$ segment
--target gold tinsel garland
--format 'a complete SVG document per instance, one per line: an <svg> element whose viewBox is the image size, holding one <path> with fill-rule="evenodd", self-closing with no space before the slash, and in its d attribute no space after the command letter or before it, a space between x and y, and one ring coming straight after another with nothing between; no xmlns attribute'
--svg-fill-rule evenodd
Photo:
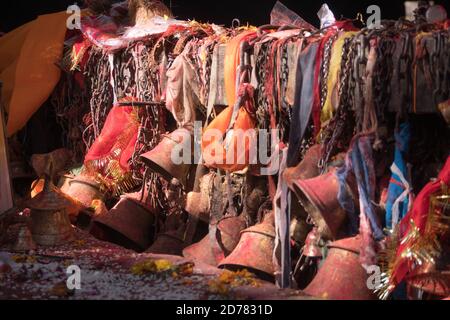
<svg viewBox="0 0 450 320"><path fill-rule="evenodd" d="M426 264L430 264L435 265L436 259L440 256L442 249L438 239L450 230L450 217L441 215L437 209L436 204L439 199L446 199L448 206L449 195L447 186L443 185L441 193L431 196L429 209L427 215L425 229L422 236L419 229L411 218L410 222L410 229L400 240L399 224L387 239L385 247L379 254L379 264L382 271L380 284L375 291L378 295L380 299L387 299L395 286L392 282L393 273L402 262L406 259L412 267L412 272L417 267ZM398 257L397 253L399 245L405 245L406 249Z"/></svg>
<svg viewBox="0 0 450 320"><path fill-rule="evenodd" d="M91 177L100 184L103 190L112 193L113 196L119 196L136 188L140 183L133 178L133 173L121 167L119 160L122 153L127 147L132 137L139 128L138 114L136 109L133 109L131 116L133 121L120 135L117 139L111 151L106 156L93 160L85 161L83 170L83 174ZM98 138L101 138L101 134Z"/></svg>

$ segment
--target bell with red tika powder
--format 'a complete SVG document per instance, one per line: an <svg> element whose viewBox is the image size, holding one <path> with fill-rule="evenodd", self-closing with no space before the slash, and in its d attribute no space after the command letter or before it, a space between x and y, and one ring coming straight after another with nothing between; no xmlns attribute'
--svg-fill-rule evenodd
<svg viewBox="0 0 450 320"><path fill-rule="evenodd" d="M339 182L336 173L336 169L334 168L325 174L311 179L294 181L291 187L300 203L305 210L311 217L316 225L321 236L325 239L337 239L342 236L342 227L346 219L346 213L340 205L337 197L339 189Z"/></svg>
<svg viewBox="0 0 450 320"><path fill-rule="evenodd" d="M340 240L327 245L329 249L328 254L322 266L312 281L303 292L313 297L335 300L372 300L377 299L375 295L368 287L367 283L368 275L366 271L362 266L359 260L359 252L361 244L361 239L359 236Z"/></svg>
<svg viewBox="0 0 450 320"><path fill-rule="evenodd" d="M275 244L275 238L274 215L271 211L265 218L263 222L242 231L239 243L230 255L220 262L219 267L232 270L246 269L255 274L262 279L273 280L275 270L274 267L272 258Z"/></svg>
<svg viewBox="0 0 450 320"><path fill-rule="evenodd" d="M191 132L184 128L180 128L167 135L165 135L161 142L153 149L140 157L147 167L153 171L162 175L167 181L171 181L174 178L178 179L186 188L187 182L187 178L193 162L193 136ZM174 148L177 152L176 157L180 156L181 163L177 164L173 162L172 155L174 155ZM191 151L188 156L181 153L187 151ZM188 163L184 163L184 158L189 159Z"/></svg>
<svg viewBox="0 0 450 320"><path fill-rule="evenodd" d="M306 152L303 159L296 167L288 168L283 172L283 177L289 187L292 187L294 181L301 179L308 179L316 177L320 174L318 164L321 157L321 145L314 145Z"/></svg>
<svg viewBox="0 0 450 320"><path fill-rule="evenodd" d="M216 266L223 258L223 253L218 246L215 237L212 239L208 233L202 240L187 247L182 252L183 256L189 259L202 262L212 266ZM217 248L215 253L214 246L218 247Z"/></svg>
<svg viewBox="0 0 450 320"><path fill-rule="evenodd" d="M183 250L183 256L187 258L203 262L207 264L215 266L234 250L238 244L241 231L245 229L247 225L245 219L241 216L227 216L218 221L217 228L215 235L211 236L209 233L200 241L188 247Z"/></svg>

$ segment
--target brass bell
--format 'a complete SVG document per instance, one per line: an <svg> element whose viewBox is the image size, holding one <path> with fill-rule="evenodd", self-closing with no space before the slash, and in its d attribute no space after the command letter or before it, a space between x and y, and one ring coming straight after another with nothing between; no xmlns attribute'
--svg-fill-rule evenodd
<svg viewBox="0 0 450 320"><path fill-rule="evenodd" d="M300 203L306 212L310 215L318 229L321 236L325 239L337 239L342 236L342 232L341 228L344 224L346 220L346 213L340 205L337 197L339 189L339 181L335 174L336 170L334 167L330 172L312 179L294 181L291 187Z"/></svg>
<svg viewBox="0 0 450 320"><path fill-rule="evenodd" d="M297 217L294 213L291 218L290 231L290 236L298 245L303 246L307 237L310 232L312 228L312 227L307 221L305 216L305 218L301 217Z"/></svg>
<svg viewBox="0 0 450 320"><path fill-rule="evenodd" d="M158 209L149 207L135 199L124 195L114 207L105 214L100 214L94 218L94 227L91 233L97 237L123 246L138 251L144 251L150 246L154 235L154 231L155 217L158 213ZM102 231L100 233L98 229Z"/></svg>
<svg viewBox="0 0 450 320"><path fill-rule="evenodd" d="M28 227L29 226L22 226L19 231L17 240L16 241L13 248L16 251L21 252L21 251L25 252L36 249L36 245L32 238L32 235Z"/></svg>
<svg viewBox="0 0 450 320"><path fill-rule="evenodd" d="M186 188L188 175L191 169L193 162L193 136L191 132L184 128L179 128L167 136L165 136L159 144L153 149L145 154L141 155L141 159L147 167L163 176L167 181L171 181L174 178L178 179ZM181 163L174 163L172 156L176 156ZM188 156L184 152L191 152ZM184 159L188 159L187 163L185 163Z"/></svg>
<svg viewBox="0 0 450 320"><path fill-rule="evenodd" d="M45 246L52 246L61 245L73 239L73 229L70 222L68 212L72 211L79 206L74 200L67 196L54 186L50 178L46 177L43 191L27 202L27 206L31 209L31 232L34 240L37 244Z"/></svg>
<svg viewBox="0 0 450 320"><path fill-rule="evenodd" d="M275 243L275 236L274 217L272 212L266 216L263 222L242 231L240 239L238 244L231 254L221 261L218 267L233 270L246 269L263 279L273 280L275 270L273 263L273 255Z"/></svg>
<svg viewBox="0 0 450 320"><path fill-rule="evenodd" d="M328 247L329 249L328 254L322 266L312 281L304 291L308 295L320 298L335 300L373 300L377 298L369 288L367 284L368 275L366 271L362 266L359 259L359 252L362 238L358 237L348 238L331 243Z"/></svg>

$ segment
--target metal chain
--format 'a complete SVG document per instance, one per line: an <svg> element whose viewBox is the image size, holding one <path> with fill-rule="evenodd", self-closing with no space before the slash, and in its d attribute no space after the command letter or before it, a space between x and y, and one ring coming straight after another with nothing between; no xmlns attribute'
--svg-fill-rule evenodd
<svg viewBox="0 0 450 320"><path fill-rule="evenodd" d="M331 158L341 149L345 148L353 135L354 129L354 117L352 107L354 100L354 73L352 67L356 52L356 37L345 39L343 50L343 56L340 76L339 99L339 105L336 113L328 126L324 131L322 138L323 139L324 149L319 165L322 172L325 172L326 166Z"/></svg>

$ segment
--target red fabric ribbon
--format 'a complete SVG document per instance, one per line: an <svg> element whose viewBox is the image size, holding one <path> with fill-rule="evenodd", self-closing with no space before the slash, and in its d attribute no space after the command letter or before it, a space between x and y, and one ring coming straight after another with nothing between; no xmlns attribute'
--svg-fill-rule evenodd
<svg viewBox="0 0 450 320"><path fill-rule="evenodd" d="M429 183L422 189L415 200L411 210L400 223L400 234L402 240L411 230L412 227L411 222L412 220L422 236L424 233L427 221L430 203L430 197L441 190L443 184L450 186L450 157L449 155L444 167L440 173L437 180ZM408 243L401 243L401 241L397 251L396 258L397 262L393 271L390 281L391 286L389 290L393 290L398 284L404 280L406 275L412 270L412 261L407 258L402 257L402 253L408 248Z"/></svg>

